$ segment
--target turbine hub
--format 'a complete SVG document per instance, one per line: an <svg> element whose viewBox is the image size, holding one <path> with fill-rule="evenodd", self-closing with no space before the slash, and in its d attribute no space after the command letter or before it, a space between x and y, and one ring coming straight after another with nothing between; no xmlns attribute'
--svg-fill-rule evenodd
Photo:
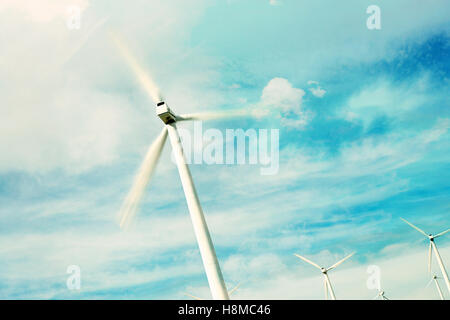
<svg viewBox="0 0 450 320"><path fill-rule="evenodd" d="M158 103L156 107L156 113L159 118L166 124L170 124L171 123L176 122L176 118L175 114L171 111L167 104L163 101L162 101Z"/></svg>

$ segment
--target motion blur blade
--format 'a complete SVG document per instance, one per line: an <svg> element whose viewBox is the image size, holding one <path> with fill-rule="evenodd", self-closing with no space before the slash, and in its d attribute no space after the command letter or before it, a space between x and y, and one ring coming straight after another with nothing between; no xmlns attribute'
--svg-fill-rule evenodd
<svg viewBox="0 0 450 320"><path fill-rule="evenodd" d="M447 230L436 235L433 237L435 238L439 237L445 234L450 231L450 229L447 229Z"/></svg>
<svg viewBox="0 0 450 320"><path fill-rule="evenodd" d="M124 202L120 211L120 227L125 228L129 226L136 213L144 191L149 182L150 179L162 152L167 136L167 130L165 126L160 134L154 142L150 146L138 172L134 180L132 187L124 201Z"/></svg>
<svg viewBox="0 0 450 320"><path fill-rule="evenodd" d="M428 237L428 236L424 231L412 224L406 220L402 218L399 218L402 220L413 228L415 229L427 237Z"/></svg>
<svg viewBox="0 0 450 320"><path fill-rule="evenodd" d="M234 288L229 291L229 296L230 296L238 289L241 284L239 284L241 283L237 284Z"/></svg>
<svg viewBox="0 0 450 320"><path fill-rule="evenodd" d="M326 278L324 276L324 287L325 295L325 299L328 300L328 283Z"/></svg>
<svg viewBox="0 0 450 320"><path fill-rule="evenodd" d="M432 256L432 244L430 240L428 255L428 272L431 273Z"/></svg>
<svg viewBox="0 0 450 320"><path fill-rule="evenodd" d="M322 270L322 268L320 266L306 258L300 255L296 254L293 254L296 256L306 262L314 266L320 270Z"/></svg>
<svg viewBox="0 0 450 320"><path fill-rule="evenodd" d="M354 252L350 254L333 265L327 269L327 271L335 268L342 263L348 259L356 253Z"/></svg>
<svg viewBox="0 0 450 320"><path fill-rule="evenodd" d="M372 299L372 300L376 300L379 296L380 297L381 292L378 292L376 296L373 298Z"/></svg>
<svg viewBox="0 0 450 320"><path fill-rule="evenodd" d="M205 300L201 298L190 294L185 292L184 291L184 295L188 296L197 300Z"/></svg>
<svg viewBox="0 0 450 320"><path fill-rule="evenodd" d="M119 51L122 56L130 67L145 91L149 96L152 101L156 104L162 101L163 99L158 88L155 83L149 75L128 48L119 37L115 34L111 34L112 39Z"/></svg>
<svg viewBox="0 0 450 320"><path fill-rule="evenodd" d="M198 120L205 120L226 119L244 117L260 117L255 110L244 109L242 110L220 111L209 112L205 112L186 114L181 115L177 116L177 121Z"/></svg>
<svg viewBox="0 0 450 320"><path fill-rule="evenodd" d="M429 286L435 279L436 278L432 277L425 287L426 288L430 287Z"/></svg>

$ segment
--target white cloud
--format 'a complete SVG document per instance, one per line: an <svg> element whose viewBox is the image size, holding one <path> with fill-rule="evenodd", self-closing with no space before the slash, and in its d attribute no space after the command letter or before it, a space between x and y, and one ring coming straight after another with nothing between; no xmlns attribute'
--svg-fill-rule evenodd
<svg viewBox="0 0 450 320"><path fill-rule="evenodd" d="M286 79L282 78L272 78L264 88L262 92L261 100L263 104L273 107L278 108L285 112L292 111L300 113L301 111L302 99L305 93L302 89L294 88L290 82Z"/></svg>
<svg viewBox="0 0 450 320"><path fill-rule="evenodd" d="M34 92L34 102L26 102L20 98L12 100L3 111L7 114L0 119L0 139L1 143L0 152L5 155L0 159L0 171L12 170L37 171L45 171L60 167L70 172L77 172L87 170L94 166L111 163L117 156L122 139L130 134L129 127L134 121L132 117L134 112L129 103L119 96L107 95L102 93L81 88L70 88L53 94L49 92ZM42 96L52 99L47 104ZM33 94L30 88L29 95Z"/></svg>
<svg viewBox="0 0 450 320"><path fill-rule="evenodd" d="M270 80L266 86L263 89L261 97L261 106L270 112L275 113L281 120L283 124L293 127L302 127L309 121L310 114L304 111L302 104L305 91L299 88L294 88L290 82L286 79L277 77Z"/></svg>
<svg viewBox="0 0 450 320"><path fill-rule="evenodd" d="M424 105L432 103L433 97L428 94L428 75L424 75L414 81L405 82L400 84L395 84L388 80L382 79L364 88L359 92L350 97L344 107L340 111L347 120L353 121L357 120L361 121L366 125L377 116L384 115L391 117L398 117Z"/></svg>
<svg viewBox="0 0 450 320"><path fill-rule="evenodd" d="M325 90L319 86L319 82L318 81L310 80L306 83L309 85L314 85L314 87L310 88L309 89L310 92L315 96L319 98L321 98L325 95L326 91L327 90Z"/></svg>
<svg viewBox="0 0 450 320"><path fill-rule="evenodd" d="M325 95L326 91L320 87L316 87L318 88L311 88L309 89L314 96L321 98Z"/></svg>
<svg viewBox="0 0 450 320"><path fill-rule="evenodd" d="M183 30L192 23L200 12L202 1L191 2L185 5L193 14L187 16L181 2L166 4L147 4L143 7L115 3L106 10L93 10L84 18L83 23L86 27L76 31L69 31L62 22L67 4L88 8L88 1L74 1L7 1L0 4L0 18L11 27L0 30L0 36L7 43L0 62L0 79L8 79L0 88L2 107L0 111L0 153L4 154L0 161L0 173L12 170L32 172L44 172L59 168L74 173L82 172L98 166L111 164L125 154L132 154L145 149L160 128L151 110L151 104L123 60L120 59L110 42L106 31L110 28L120 30L127 40L133 35L130 45L138 57L144 52L156 52L147 66L162 84L159 70L163 69L165 73L177 70L177 77L170 80L170 85L163 85L165 96L170 97L169 102L178 112L193 111L201 105L215 106L221 98L214 89L204 92L200 87L218 78L212 68L213 61L203 56L199 50L183 50ZM106 23L105 15L122 16L123 5L127 7L140 23L132 24L112 18ZM160 47L161 39L174 45ZM11 15L15 11L26 14ZM145 11L145 18L137 17ZM199 91L203 92L201 102L199 98ZM183 59L189 59L189 64L184 63ZM153 30L150 36L145 30Z"/></svg>

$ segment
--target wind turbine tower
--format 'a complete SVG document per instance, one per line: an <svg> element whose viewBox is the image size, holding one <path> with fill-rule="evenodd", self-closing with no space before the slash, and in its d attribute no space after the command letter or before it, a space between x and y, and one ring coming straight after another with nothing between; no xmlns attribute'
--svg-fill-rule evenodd
<svg viewBox="0 0 450 320"><path fill-rule="evenodd" d="M429 239L428 262L428 271L431 272L432 253L434 252L437 261L449 292L450 294L450 285L448 275L441 257L439 253L438 249L435 243L435 239L445 234L450 231L450 229L447 229L447 230L435 235L426 233L421 229L406 220L402 218L401 218L403 221Z"/></svg>
<svg viewBox="0 0 450 320"><path fill-rule="evenodd" d="M427 287L433 282L434 282L440 298L441 300L445 300L445 299L439 284L438 281L439 278L435 275L433 275L431 279L428 283L426 287Z"/></svg>

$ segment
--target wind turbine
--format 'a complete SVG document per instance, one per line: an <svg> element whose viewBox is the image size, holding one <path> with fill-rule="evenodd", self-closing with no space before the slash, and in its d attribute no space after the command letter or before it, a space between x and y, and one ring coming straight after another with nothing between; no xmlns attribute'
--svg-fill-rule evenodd
<svg viewBox="0 0 450 320"><path fill-rule="evenodd" d="M441 300L445 300L442 292L437 279L440 279L435 275L433 275L431 279L428 283L426 287L427 287L434 281Z"/></svg>
<svg viewBox="0 0 450 320"><path fill-rule="evenodd" d="M450 285L448 275L446 271L445 267L441 258L434 240L435 239L445 234L450 231L450 229L448 229L436 235L431 234L427 234L422 230L416 226L406 220L402 218L401 217L402 220L413 228L415 229L429 239L430 243L428 253L428 271L431 272L432 255L432 251L434 251L437 260L443 277L444 279L449 292L450 292Z"/></svg>
<svg viewBox="0 0 450 320"><path fill-rule="evenodd" d="M325 299L328 300L328 291L331 295L332 300L336 300L335 294L329 278L328 275L328 271L332 270L355 254L355 252L354 252L332 265L331 267L327 268L321 267L317 264L306 258L298 254L294 254L294 255L317 268L321 271L324 277L324 283Z"/></svg>
<svg viewBox="0 0 450 320"><path fill-rule="evenodd" d="M196 300L206 300L204 299L199 297L186 292L183 293L183 294L192 298ZM237 285L232 289L228 292L229 297L230 296L239 288L240 284L240 283Z"/></svg>
<svg viewBox="0 0 450 320"><path fill-rule="evenodd" d="M137 175L120 211L120 228L126 228L130 223L137 210L145 188L149 181L159 159L168 135L173 149L175 159L188 207L199 249L213 299L218 300L228 300L229 297L212 241L196 190L184 154L177 128L177 122L191 120L201 120L248 115L246 111L226 113L221 112L177 115L168 107L155 83L119 38L115 35L111 34L113 40L119 51L130 67L144 89L156 106L156 114L162 121L164 126L160 134L149 148Z"/></svg>
<svg viewBox="0 0 450 320"><path fill-rule="evenodd" d="M374 300L378 298L380 298L380 300L390 300L385 296L385 292L383 290L379 289L377 295L371 300Z"/></svg>

